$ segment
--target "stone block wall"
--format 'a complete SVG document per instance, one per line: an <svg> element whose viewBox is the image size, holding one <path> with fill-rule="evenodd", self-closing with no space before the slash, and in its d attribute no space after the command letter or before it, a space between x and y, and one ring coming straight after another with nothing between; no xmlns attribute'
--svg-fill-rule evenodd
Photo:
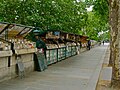
<svg viewBox="0 0 120 90"><path fill-rule="evenodd" d="M10 62L10 66L8 68L8 57L0 57L0 82L2 82L2 81L17 77L18 75L17 60L15 55L11 56ZM22 61L24 65L25 75L33 71L34 71L34 65L33 54L23 54L25 55L20 55L21 59L21 61Z"/></svg>
<svg viewBox="0 0 120 90"><path fill-rule="evenodd" d="M6 80L10 78L10 73L9 72L10 68L8 66L8 57L0 57L0 82L4 80Z"/></svg>

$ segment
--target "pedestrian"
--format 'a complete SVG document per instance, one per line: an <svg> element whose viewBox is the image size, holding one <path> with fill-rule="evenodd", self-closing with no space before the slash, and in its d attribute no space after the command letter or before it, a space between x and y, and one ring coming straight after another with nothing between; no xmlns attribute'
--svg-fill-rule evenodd
<svg viewBox="0 0 120 90"><path fill-rule="evenodd" d="M103 44L104 46L104 42L103 40Z"/></svg>
<svg viewBox="0 0 120 90"><path fill-rule="evenodd" d="M89 39L88 42L87 47L89 51L91 48L91 41Z"/></svg>
<svg viewBox="0 0 120 90"><path fill-rule="evenodd" d="M39 68L38 71L41 70L39 71L44 71L47 67L46 54L46 49L47 49L46 45L38 35L35 36L36 42L37 54L36 52L38 61L39 66L38 64ZM38 67L37 66L37 68L38 68Z"/></svg>

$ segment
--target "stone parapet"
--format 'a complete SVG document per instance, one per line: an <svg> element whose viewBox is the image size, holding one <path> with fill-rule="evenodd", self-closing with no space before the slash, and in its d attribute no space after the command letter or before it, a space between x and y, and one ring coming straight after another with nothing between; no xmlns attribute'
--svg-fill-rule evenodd
<svg viewBox="0 0 120 90"><path fill-rule="evenodd" d="M0 57L0 82L2 82L2 81L17 77L19 75L18 71L19 72L17 64L18 63L17 56L18 55L13 55L11 56L7 54L7 56L2 57L4 56ZM33 55L35 55L33 53L30 53L26 54L19 55L20 57L20 59L19 60L23 63L24 67L24 69L25 75L33 71L34 71L34 60L32 59L34 59Z"/></svg>

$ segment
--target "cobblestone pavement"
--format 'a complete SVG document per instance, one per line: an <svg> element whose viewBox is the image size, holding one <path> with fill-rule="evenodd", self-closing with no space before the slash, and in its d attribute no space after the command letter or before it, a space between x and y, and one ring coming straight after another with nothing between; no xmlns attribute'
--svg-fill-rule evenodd
<svg viewBox="0 0 120 90"><path fill-rule="evenodd" d="M95 90L96 85L98 80L99 74L102 67L102 65L106 50L108 46L108 45L102 45L97 47L90 49L92 50L86 51L80 54L67 59L52 65L48 67L48 69L42 72L33 72L29 74L29 75L22 79L18 78L17 78L0 83L0 90Z"/></svg>

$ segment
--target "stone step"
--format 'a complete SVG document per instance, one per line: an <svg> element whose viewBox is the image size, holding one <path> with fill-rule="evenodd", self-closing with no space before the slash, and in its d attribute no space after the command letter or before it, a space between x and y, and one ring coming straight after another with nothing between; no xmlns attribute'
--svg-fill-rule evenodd
<svg viewBox="0 0 120 90"><path fill-rule="evenodd" d="M107 86L111 86L112 74L112 67L103 67L102 72L101 70L100 80L100 84L103 85Z"/></svg>

